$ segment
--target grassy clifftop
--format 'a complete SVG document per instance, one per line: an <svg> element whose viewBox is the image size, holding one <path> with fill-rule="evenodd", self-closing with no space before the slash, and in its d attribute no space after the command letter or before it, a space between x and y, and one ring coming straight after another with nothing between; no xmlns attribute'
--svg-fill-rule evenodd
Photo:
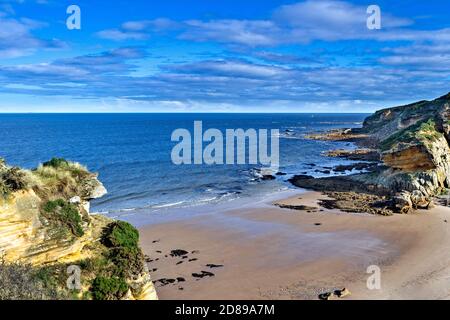
<svg viewBox="0 0 450 320"><path fill-rule="evenodd" d="M106 191L95 175L79 164L55 158L30 171L6 165L4 161L0 161L0 281L3 285L0 291L0 299L149 299L156 299L156 294L145 265L142 252L138 245L139 235L138 231L127 223L89 214L89 200L105 195ZM68 285L69 278L73 281L72 285Z"/></svg>

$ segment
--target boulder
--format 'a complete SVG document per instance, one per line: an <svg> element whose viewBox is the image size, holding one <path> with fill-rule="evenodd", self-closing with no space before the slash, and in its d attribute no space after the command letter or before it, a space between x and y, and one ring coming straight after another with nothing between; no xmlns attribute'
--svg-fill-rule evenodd
<svg viewBox="0 0 450 320"><path fill-rule="evenodd" d="M409 213L410 211L413 207L411 199L411 194L408 192L401 192L392 199L393 203L394 211L398 213L405 214Z"/></svg>

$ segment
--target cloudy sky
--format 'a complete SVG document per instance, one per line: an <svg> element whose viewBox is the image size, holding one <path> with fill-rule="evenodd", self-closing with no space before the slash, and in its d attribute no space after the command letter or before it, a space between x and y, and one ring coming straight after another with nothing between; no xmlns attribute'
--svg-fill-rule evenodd
<svg viewBox="0 0 450 320"><path fill-rule="evenodd" d="M308 0L304 1L262 0L126 0L0 0L0 112L370 112L380 108L440 96L450 91L450 3L446 1L379 0L363 1ZM66 9L71 3L81 7L81 30L68 30ZM368 30L367 25L367 7L373 3L381 7L381 30Z"/></svg>

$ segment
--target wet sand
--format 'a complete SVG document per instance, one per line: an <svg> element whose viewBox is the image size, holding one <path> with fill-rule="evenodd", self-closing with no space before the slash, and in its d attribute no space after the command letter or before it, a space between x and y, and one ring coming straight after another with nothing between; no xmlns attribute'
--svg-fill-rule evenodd
<svg viewBox="0 0 450 320"><path fill-rule="evenodd" d="M324 195L314 192L307 192L276 202L283 205L307 206L306 210L282 209L270 203L226 210L141 227L141 244L148 261L148 265L160 299L317 299L318 293L347 287L353 294L346 299L445 299L450 297L450 208L438 207L429 211L418 211L414 214L388 217L347 213L321 208L317 203L318 199L327 199ZM380 266L381 273L381 290L369 290L366 285L368 276L367 268L372 265Z"/></svg>

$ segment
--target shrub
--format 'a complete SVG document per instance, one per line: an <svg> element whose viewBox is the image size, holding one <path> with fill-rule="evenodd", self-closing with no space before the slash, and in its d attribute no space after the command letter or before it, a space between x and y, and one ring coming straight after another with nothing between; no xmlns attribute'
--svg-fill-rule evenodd
<svg viewBox="0 0 450 320"><path fill-rule="evenodd" d="M115 300L123 298L127 292L129 288L128 284L126 282L124 278L118 277L113 277L109 278L101 276L99 276L94 279L91 289L92 295L95 300Z"/></svg>
<svg viewBox="0 0 450 320"><path fill-rule="evenodd" d="M116 221L109 224L105 229L102 241L104 245L110 249L107 254L108 259L114 264L113 274L120 277L126 278L141 274L144 269L144 256L138 244L139 240L139 232L129 223L122 221Z"/></svg>
<svg viewBox="0 0 450 320"><path fill-rule="evenodd" d="M58 199L53 201L48 201L43 207L44 214L49 220L58 222L65 226L67 226L75 236L80 237L84 235L83 229L81 225L82 221L81 216L78 209L75 205L69 203L62 199Z"/></svg>
<svg viewBox="0 0 450 320"><path fill-rule="evenodd" d="M55 158L55 157L51 159L51 160L44 163L43 164L44 167L51 167L56 168L67 167L69 166L69 162L63 158Z"/></svg>
<svg viewBox="0 0 450 320"><path fill-rule="evenodd" d="M132 248L126 247L115 248L110 250L109 257L114 265L114 274L124 278L132 277L138 275L142 273L144 269L144 257L142 252L139 247Z"/></svg>
<svg viewBox="0 0 450 320"><path fill-rule="evenodd" d="M27 184L25 178L25 173L20 170L20 168L16 167L10 167L12 168L8 168L3 172L1 173L1 177L0 177L3 182L4 185L7 186L9 190L13 192L16 191L21 190L26 188Z"/></svg>
<svg viewBox="0 0 450 320"><path fill-rule="evenodd" d="M119 248L117 247L132 248L137 248L139 240L139 232L130 224L126 222L122 221L117 221L112 223L107 227L103 236L103 243L108 247Z"/></svg>
<svg viewBox="0 0 450 320"><path fill-rule="evenodd" d="M127 279L141 274L144 269L144 256L138 244L139 240L139 233L131 224L121 221L114 221L104 228L101 241L106 248L104 255L106 261L102 260L101 262L103 271L98 275L91 285L92 297L97 300L102 300L121 299L129 289ZM85 266L89 269L93 269L93 263L97 264L100 262L92 261L85 261ZM105 268L105 261L109 266Z"/></svg>

